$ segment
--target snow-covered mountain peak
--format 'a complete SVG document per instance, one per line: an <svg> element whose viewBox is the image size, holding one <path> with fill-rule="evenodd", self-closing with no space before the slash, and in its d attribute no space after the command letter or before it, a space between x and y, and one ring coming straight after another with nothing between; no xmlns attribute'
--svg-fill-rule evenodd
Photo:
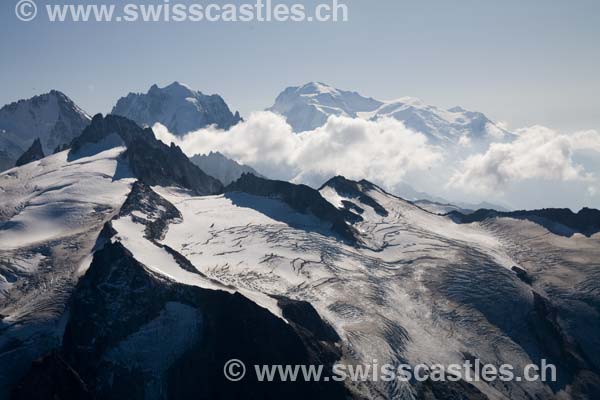
<svg viewBox="0 0 600 400"><path fill-rule="evenodd" d="M321 82L310 82L298 88L298 92L303 95L308 95L310 96L320 94L324 94L339 95L341 91L331 86Z"/></svg>
<svg viewBox="0 0 600 400"><path fill-rule="evenodd" d="M424 108L424 107L428 107L420 98L407 96L403 96L392 100L383 101L384 105L396 104L403 104L409 106Z"/></svg>
<svg viewBox="0 0 600 400"><path fill-rule="evenodd" d="M320 82L311 82L299 87L288 87L277 97L273 106L267 110L283 115L296 133L315 129L325 124L330 115L376 120L385 117L396 119L403 122L408 128L425 134L433 144L459 144L460 138L465 136L475 140L485 140L488 136L497 138L508 133L481 113L467 110L461 107L446 109L430 105L415 97L400 97L393 100L384 101L362 96L356 92L341 90Z"/></svg>
<svg viewBox="0 0 600 400"><path fill-rule="evenodd" d="M276 99L274 105L268 110L285 116L295 132L311 130L323 125L330 115L353 117L357 117L359 112L375 111L382 103L373 99L364 97L355 92L341 90L320 82L311 82L302 86L286 88Z"/></svg>
<svg viewBox="0 0 600 400"><path fill-rule="evenodd" d="M202 95L202 93L194 90L189 86L178 81L174 81L174 82L168 85L161 89L155 83L150 89L149 93L155 93L159 94L162 92L174 97L194 97L199 94Z"/></svg>
<svg viewBox="0 0 600 400"><path fill-rule="evenodd" d="M9 104L1 108L3 113L8 114L18 115L23 112L23 108L34 109L38 109L45 112L56 111L65 111L65 109L69 109L74 112L89 120L90 116L78 106L76 105L74 101L61 91L52 89L47 93L37 95L28 99L23 99Z"/></svg>
<svg viewBox="0 0 600 400"><path fill-rule="evenodd" d="M143 126L151 126L158 122L165 126L174 134L181 135L213 125L221 129L228 129L242 120L238 112L233 114L223 99L218 95L206 95L199 91L192 90L189 86L176 81L160 89L155 83L146 93L130 93L125 97L120 98L113 109L112 114L124 116Z"/></svg>
<svg viewBox="0 0 600 400"><path fill-rule="evenodd" d="M460 106L454 106L456 107L449 108L447 111L455 113L461 112L465 112L469 111Z"/></svg>
<svg viewBox="0 0 600 400"><path fill-rule="evenodd" d="M67 105L81 114L85 116L90 120L91 116L81 108L70 98L66 94L61 91L53 89L48 93L50 97L54 97L58 103L62 103Z"/></svg>
<svg viewBox="0 0 600 400"><path fill-rule="evenodd" d="M0 109L0 149L5 150L0 157L0 171L13 167L17 158L27 150L36 138L40 138L44 154L50 154L58 147L69 143L74 137L78 136L89 123L90 116L74 103L70 98L60 91L53 90L49 92L9 104Z"/></svg>
<svg viewBox="0 0 600 400"><path fill-rule="evenodd" d="M321 82L310 82L300 87L291 87L286 90L306 98L311 98L317 101L326 99L332 102L331 106L337 106L350 115L355 114L356 110L366 108L368 109L375 108L381 105L380 101L365 97L356 92L342 90Z"/></svg>

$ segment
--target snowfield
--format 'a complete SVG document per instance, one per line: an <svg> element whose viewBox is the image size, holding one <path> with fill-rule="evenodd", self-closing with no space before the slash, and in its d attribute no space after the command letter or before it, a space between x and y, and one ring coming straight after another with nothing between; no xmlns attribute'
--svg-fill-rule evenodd
<svg viewBox="0 0 600 400"><path fill-rule="evenodd" d="M356 249L321 233L324 227L316 220L302 216L275 200L241 194L201 197L192 197L180 189L154 187L155 191L178 208L183 221L171 225L162 242L179 251L203 274L219 282L250 292L271 295L282 295L309 301L345 340L347 362L369 362L374 359L394 363L404 360L410 363L461 363L467 353L498 365L507 362L519 367L535 361L535 352L519 344L520 336L528 334L528 327L522 325L533 308L532 288L517 278L510 268L524 262L522 245L507 233L498 236L499 225L511 233L533 228L529 222L506 220L484 224L457 225L448 218L432 214L378 189L366 192L390 213L387 217L380 216L368 205L356 202L362 208L364 221L355 225L366 244ZM527 393L550 394L549 388L537 382L519 384L512 382L503 385L475 385L490 398L522 398ZM393 397L411 392L410 385L394 384L356 389L369 396L382 391ZM572 251L584 242L589 249L598 244L598 235L588 240L583 238L555 240ZM325 187L320 193L337 207L349 199ZM548 271L538 264L537 271L550 275L557 271ZM544 230L535 224L536 231Z"/></svg>
<svg viewBox="0 0 600 400"><path fill-rule="evenodd" d="M18 168L12 169L0 174L0 186L2 190L2 201L0 205L0 212L3 222L4 229L0 230L0 250L6 250L25 247L49 240L57 240L68 235L73 235L88 229L90 220L96 220L95 214L102 214L107 210L119 208L129 192L130 185L135 179L129 178L114 180L119 155L125 151L125 147L116 147L89 157L85 157L71 162L67 162L68 151L64 151Z"/></svg>
<svg viewBox="0 0 600 400"><path fill-rule="evenodd" d="M111 225L118 233L110 240L120 242L133 254L134 258L152 271L161 275L170 280L187 285L213 290L220 290L232 293L236 291L235 287L223 285L216 280L211 280L200 274L182 268L172 254L165 249L155 244L150 243L145 233L146 224L134 221L130 216L124 216L112 221ZM261 306L269 310L275 315L282 318L281 311L277 305L276 300L259 292L246 290L243 288L238 291ZM136 212L136 216L147 221L153 217Z"/></svg>

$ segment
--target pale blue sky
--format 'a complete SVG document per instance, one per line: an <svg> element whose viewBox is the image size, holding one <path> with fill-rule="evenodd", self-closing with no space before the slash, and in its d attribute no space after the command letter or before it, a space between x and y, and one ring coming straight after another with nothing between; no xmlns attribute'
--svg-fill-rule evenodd
<svg viewBox="0 0 600 400"><path fill-rule="evenodd" d="M14 15L15 0L3 0L0 12L0 105L55 88L63 91L90 113L109 111L116 99L130 91L146 91L153 82L162 85L178 80L204 92L222 94L233 109L239 109L243 114L270 106L276 96L284 87L315 80L383 99L407 96L418 96L428 103L447 107L458 105L484 112L493 119L508 122L512 128L538 123L562 130L600 129L600 2L593 0L572 1L392 0L347 0L350 10L350 22L341 23L47 23L39 18L29 23L19 22ZM38 0L39 9L49 1ZM308 6L316 1L304 1Z"/></svg>

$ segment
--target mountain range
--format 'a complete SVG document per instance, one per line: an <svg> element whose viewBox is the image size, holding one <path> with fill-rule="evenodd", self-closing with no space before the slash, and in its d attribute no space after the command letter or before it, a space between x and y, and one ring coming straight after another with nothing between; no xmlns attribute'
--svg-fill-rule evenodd
<svg viewBox="0 0 600 400"><path fill-rule="evenodd" d="M4 106L0 112L0 171L13 167L21 156L28 160L34 149L38 158L40 153L37 148L29 149L34 143L35 139L39 138L42 145L41 154L49 154L69 144L89 123L90 117L67 96L57 91ZM163 124L174 134L181 135L213 125L221 129L228 129L242 120L238 113L233 114L222 98L217 95L207 96L177 81L163 88L154 85L144 94L132 93L118 100L111 113L123 116L132 120L141 126L151 126L157 123ZM356 93L341 91L322 84L311 83L299 88L287 88L278 98L275 104L283 104L281 99L293 97L298 93L330 107L328 112L323 114L319 123L324 123L330 114L338 115L337 109L343 110L339 115L358 116L361 110L374 110L384 104L379 101L365 98ZM194 156L192 161L225 184L229 184L246 172L258 174L254 169L231 160L220 153L213 153ZM445 205L448 201L413 189L409 184L404 184L397 193L410 200L425 200ZM288 110L289 119L295 119L295 111ZM477 208L463 204L463 208ZM492 205L492 208L500 209L500 206ZM320 95L313 94L321 91Z"/></svg>
<svg viewBox="0 0 600 400"><path fill-rule="evenodd" d="M0 171L13 168L19 159L31 161L41 154L50 154L68 145L90 123L91 117L63 93L54 90L48 93L7 105L0 110ZM212 125L222 129L228 129L242 120L238 113L233 114L222 98L217 95L208 96L191 89L186 85L175 82L163 88L153 85L146 94L130 94L118 100L111 114L124 116L145 127L160 123L166 126L171 132L181 135ZM258 173L250 167L241 165L219 153L211 153L207 155L198 155L194 160L227 184L238 178L245 172ZM42 146L37 146L37 138Z"/></svg>
<svg viewBox="0 0 600 400"><path fill-rule="evenodd" d="M29 399L183 399L279 398L376 399L594 399L600 397L600 263L598 210L573 215L559 210L535 210L524 213L477 212L436 215L365 180L355 181L336 175L318 189L246 174L226 186L192 163L177 146L160 143L151 131L124 117L95 115L88 126L61 151L0 173L0 398ZM333 364L410 363L445 364L477 359L497 365L509 363L519 369L543 359L557 366L556 382L494 381L341 381L259 383L251 377L234 384L223 377L223 364L234 357L249 365L320 364L330 374Z"/></svg>

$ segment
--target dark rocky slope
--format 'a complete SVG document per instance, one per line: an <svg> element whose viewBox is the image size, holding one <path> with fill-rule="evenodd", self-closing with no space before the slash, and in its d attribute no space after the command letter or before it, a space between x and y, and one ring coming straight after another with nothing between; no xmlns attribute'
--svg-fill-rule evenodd
<svg viewBox="0 0 600 400"><path fill-rule="evenodd" d="M355 244L359 241L357 234L354 230L346 221L346 213L337 209L321 196L319 192L305 185L298 185L283 181L279 181L262 178L249 174L244 174L241 178L224 188L225 193L242 192L257 196L277 199L289 205L292 209L305 214L311 214L330 225L330 229L346 241Z"/></svg>
<svg viewBox="0 0 600 400"><path fill-rule="evenodd" d="M127 149L123 157L132 173L141 181L149 185L178 186L192 190L199 195L205 195L219 193L222 189L221 182L206 174L191 162L178 146L173 145L169 146L156 139L151 129L143 129L127 118L111 115L103 116L99 114L93 118L89 127L71 143L70 158L75 159L97 151L104 146L125 145Z"/></svg>
<svg viewBox="0 0 600 400"><path fill-rule="evenodd" d="M219 152L211 152L208 154L198 154L190 157L190 161L202 169L203 171L219 180L224 185L228 185L241 177L245 173L249 173L261 177L259 173L250 166L244 165L226 157Z"/></svg>
<svg viewBox="0 0 600 400"><path fill-rule="evenodd" d="M583 208L578 213L574 213L569 209L555 209L523 210L508 212L503 212L487 209L481 209L466 215L456 211L449 212L448 216L458 223L469 223L482 221L494 218L503 217L528 220L543 226L554 234L565 236L571 236L575 233L580 233L589 237L600 231L600 210L588 208Z"/></svg>
<svg viewBox="0 0 600 400"><path fill-rule="evenodd" d="M377 214L384 217L388 215L388 211L369 195L364 192L371 190L382 190L370 182L365 180L362 180L358 182L347 179L342 176L337 176L329 180L318 189L321 190L326 187L329 187L333 189L339 194L345 197L356 199L360 202L373 208ZM347 202L343 204L347 210L361 213L360 207L351 202Z"/></svg>
<svg viewBox="0 0 600 400"><path fill-rule="evenodd" d="M42 147L41 142L38 137L32 144L27 151L22 154L16 161L15 166L21 166L29 163L35 161L39 160L45 157Z"/></svg>

